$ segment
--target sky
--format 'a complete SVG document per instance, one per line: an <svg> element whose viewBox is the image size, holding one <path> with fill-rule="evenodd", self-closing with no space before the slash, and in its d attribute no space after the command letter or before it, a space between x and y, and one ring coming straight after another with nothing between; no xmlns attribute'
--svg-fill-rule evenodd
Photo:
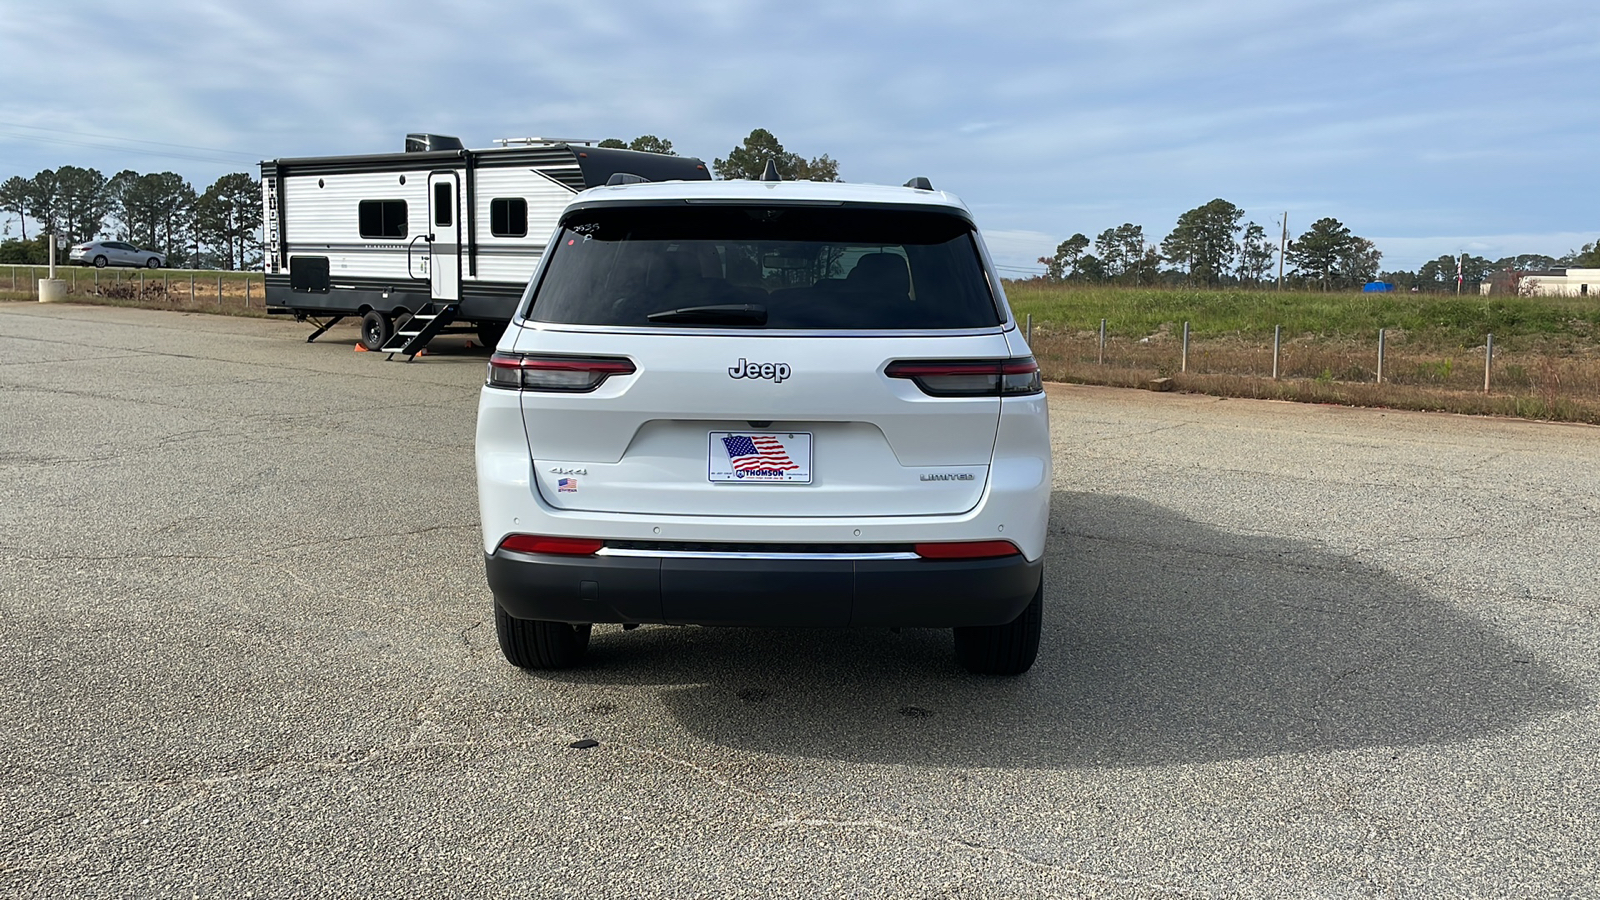
<svg viewBox="0 0 1600 900"><path fill-rule="evenodd" d="M1084 2L633 2L368 2L282 0L272 5L173 0L110 4L91 0L0 0L0 179L69 164L102 170L177 171L201 189L226 172L253 171L261 158L398 151L411 130L457 135L473 148L503 137L666 137L682 155L722 158L754 128L768 128L792 153L833 156L845 181L897 184L919 174L968 203L1006 275L1027 275L1061 240L1133 222L1158 242L1181 213L1220 196L1276 236L1286 213L1291 237L1330 215L1379 246L1385 269L1414 269L1438 255L1562 254L1600 236L1600 4L1585 0L1371 2L1367 0L1119 0Z"/></svg>

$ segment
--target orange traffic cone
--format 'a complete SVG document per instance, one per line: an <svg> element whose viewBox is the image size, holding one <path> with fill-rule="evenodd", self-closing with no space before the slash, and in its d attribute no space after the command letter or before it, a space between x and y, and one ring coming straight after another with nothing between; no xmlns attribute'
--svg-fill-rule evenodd
<svg viewBox="0 0 1600 900"><path fill-rule="evenodd" d="M363 344L358 342L354 348L354 352L368 352L368 348Z"/></svg>

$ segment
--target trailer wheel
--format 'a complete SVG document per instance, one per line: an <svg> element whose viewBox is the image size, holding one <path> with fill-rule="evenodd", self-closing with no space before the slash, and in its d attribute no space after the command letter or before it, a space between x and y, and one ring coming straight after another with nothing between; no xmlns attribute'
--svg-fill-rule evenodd
<svg viewBox="0 0 1600 900"><path fill-rule="evenodd" d="M476 326L476 332L481 345L491 350L495 348L506 330L509 323L496 321L477 321Z"/></svg>
<svg viewBox="0 0 1600 900"><path fill-rule="evenodd" d="M393 321L388 315L376 310L370 310L362 317L360 343L370 351L380 351L386 344L394 333Z"/></svg>

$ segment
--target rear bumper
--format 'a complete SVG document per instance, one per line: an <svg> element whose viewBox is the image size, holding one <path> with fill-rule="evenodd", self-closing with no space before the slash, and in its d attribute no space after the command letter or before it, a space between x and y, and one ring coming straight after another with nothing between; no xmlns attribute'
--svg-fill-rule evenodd
<svg viewBox="0 0 1600 900"><path fill-rule="evenodd" d="M513 618L580 623L641 623L773 627L945 627L1002 624L1014 620L1032 599L1042 574L1042 558L1029 563L1022 555L983 560L671 558L543 555L498 551L486 555L486 576L497 603Z"/></svg>

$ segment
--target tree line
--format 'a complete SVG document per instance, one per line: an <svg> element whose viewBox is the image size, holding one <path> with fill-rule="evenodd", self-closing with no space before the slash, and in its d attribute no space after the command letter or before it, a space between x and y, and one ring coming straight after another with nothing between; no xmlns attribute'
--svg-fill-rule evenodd
<svg viewBox="0 0 1600 900"><path fill-rule="evenodd" d="M68 165L39 172L32 177L12 176L0 183L0 213L6 216L0 247L0 263L47 264L47 233L58 235L58 262L65 261L71 245L100 238L121 240L165 254L173 265L234 270L261 265L262 194L259 179L245 173L225 174L201 193L177 172L142 174L128 169L107 178L96 169ZM757 128L723 158L714 159L713 172L721 179L759 179L770 159L785 180L838 181L838 162L825 154L808 158L787 150L769 130ZM628 142L613 138L601 141L599 146L676 155L671 140L644 134ZM10 237L13 220L20 226L20 237ZM33 237L29 237L29 221L34 222Z"/></svg>
<svg viewBox="0 0 1600 900"><path fill-rule="evenodd" d="M1195 284L1213 287L1224 284L1258 284L1275 279L1280 247L1257 222L1242 223L1245 211L1220 197L1181 214L1171 232L1158 243L1146 238L1142 226L1128 223L1101 232L1093 241L1080 232L1059 244L1054 255L1037 260L1045 267L1044 280L1147 285L1164 284ZM1376 275L1381 254L1372 241L1357 235L1335 218L1320 218L1282 250L1284 263L1293 266L1293 277L1300 282L1328 289L1364 283Z"/></svg>
<svg viewBox="0 0 1600 900"><path fill-rule="evenodd" d="M1520 254L1493 260L1470 254L1455 256L1444 255L1425 263L1416 271L1387 271L1379 273L1378 279L1393 284L1397 290L1438 291L1454 291L1458 287L1458 275L1462 291L1475 292L1485 282L1499 283L1495 290L1512 289L1524 274L1568 267L1600 268L1600 241L1595 241L1557 257L1541 254Z"/></svg>
<svg viewBox="0 0 1600 900"><path fill-rule="evenodd" d="M243 269L261 264L262 195L259 180L246 173L225 174L200 193L177 172L141 173L126 169L108 178L95 169L68 166L40 171L30 178L11 176L0 183L0 212L7 216L0 248L0 263L47 264L47 234L58 236L58 262L65 261L71 245L101 238L116 239L165 254L171 264L199 268ZM13 216L20 226L20 238L9 238ZM35 222L35 237L28 239L28 220Z"/></svg>
<svg viewBox="0 0 1600 900"><path fill-rule="evenodd" d="M1600 240L1560 257L1526 253L1493 261L1473 255L1442 256L1413 271L1379 271L1382 254L1371 240L1355 234L1336 218L1324 217L1284 245L1269 238L1263 227L1254 222L1241 225L1244 210L1220 198L1181 214L1171 232L1158 244L1146 238L1142 226L1129 223L1105 230L1092 240L1080 232L1060 243L1052 256L1039 258L1045 281L1127 284L1258 285L1275 280L1281 253L1286 283L1300 288L1349 289L1374 281L1388 282L1397 290L1442 291L1460 289L1476 291L1481 283L1498 278L1513 279L1521 273L1565 266L1600 266Z"/></svg>

